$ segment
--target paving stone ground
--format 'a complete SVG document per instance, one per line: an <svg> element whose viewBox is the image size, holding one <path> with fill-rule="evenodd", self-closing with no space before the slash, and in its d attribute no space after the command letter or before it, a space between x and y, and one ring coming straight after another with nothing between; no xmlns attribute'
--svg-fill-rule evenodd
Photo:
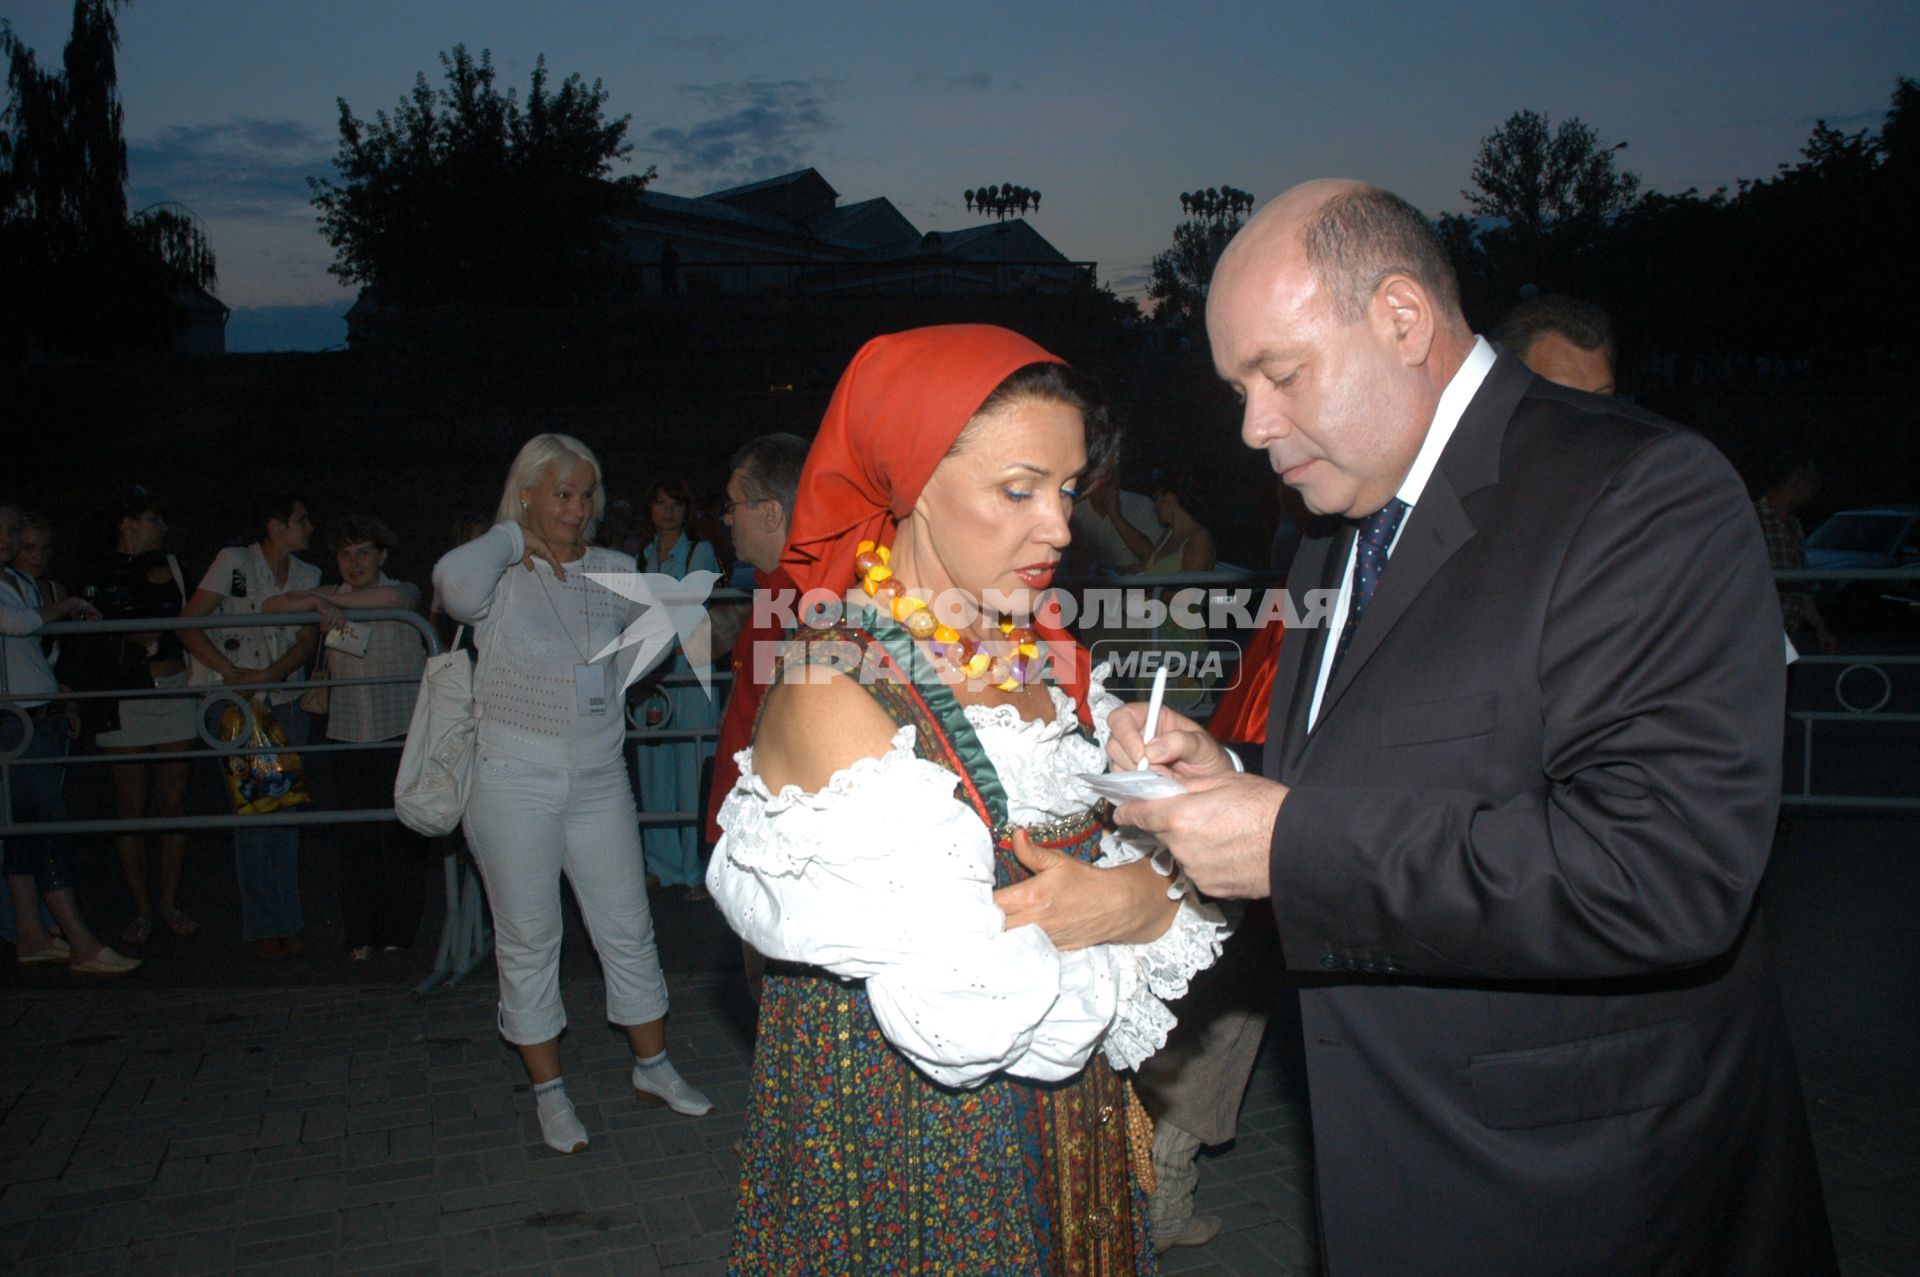
<svg viewBox="0 0 1920 1277"><path fill-rule="evenodd" d="M571 962L563 990L572 1027L564 1045L568 1080L593 1146L563 1159L542 1146L522 1071L492 1030L492 984L485 969L462 987L417 998L396 982L357 984L341 981L238 988L13 979L0 1001L0 1271L14 1274L411 1273L715 1274L724 1272L748 1075L749 1030L743 984L731 972L686 970L670 975L672 1049L680 1068L716 1098L717 1112L698 1121L636 1103L628 1086L623 1040L605 1025L591 963ZM1845 1271L1868 1276L1920 1273L1920 949L1911 920L1920 895L1920 821L1799 815L1781 842L1765 893ZM1247 1276L1314 1272L1310 1141L1300 1089L1297 1031L1282 1020L1270 1036L1232 1145L1203 1155L1198 1210L1223 1217L1224 1231L1210 1246L1167 1256L1167 1273Z"/></svg>

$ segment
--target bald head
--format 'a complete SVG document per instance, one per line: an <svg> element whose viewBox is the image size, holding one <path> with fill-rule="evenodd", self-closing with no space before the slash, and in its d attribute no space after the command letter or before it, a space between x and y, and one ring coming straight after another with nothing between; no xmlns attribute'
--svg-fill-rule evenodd
<svg viewBox="0 0 1920 1277"><path fill-rule="evenodd" d="M1350 179L1315 179L1296 185L1268 202L1231 238L1217 265L1221 269L1241 259L1257 259L1298 246L1302 229L1308 218L1324 209L1332 198L1370 189L1366 184Z"/></svg>
<svg viewBox="0 0 1920 1277"><path fill-rule="evenodd" d="M1391 498L1418 450L1440 395L1474 341L1459 308L1457 283L1442 246L1419 210L1389 193L1353 180L1320 180L1294 187L1267 205L1230 242L1214 271L1206 315L1216 368L1246 401L1242 440L1267 452L1275 469L1316 513L1368 515Z"/></svg>
<svg viewBox="0 0 1920 1277"><path fill-rule="evenodd" d="M1230 244L1220 263L1225 267L1237 248L1247 258L1296 250L1311 267L1328 300L1344 323L1360 320L1382 282L1396 274L1409 276L1430 294L1452 327L1466 333L1455 272L1430 224L1418 210L1392 193L1349 179L1316 179L1291 188L1262 209Z"/></svg>

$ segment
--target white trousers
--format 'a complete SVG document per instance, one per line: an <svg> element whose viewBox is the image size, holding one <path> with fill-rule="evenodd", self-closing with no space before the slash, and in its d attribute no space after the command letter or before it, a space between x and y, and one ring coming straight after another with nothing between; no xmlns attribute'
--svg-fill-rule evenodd
<svg viewBox="0 0 1920 1277"><path fill-rule="evenodd" d="M646 893L636 809L624 759L617 755L602 767L564 768L506 756L482 744L479 749L463 828L486 887L493 918L500 983L499 1028L505 1039L517 1045L534 1045L556 1038L567 1023L557 984L563 922L559 883L563 872L572 886L604 973L608 1019L623 1026L648 1023L664 1017L669 1005Z"/></svg>

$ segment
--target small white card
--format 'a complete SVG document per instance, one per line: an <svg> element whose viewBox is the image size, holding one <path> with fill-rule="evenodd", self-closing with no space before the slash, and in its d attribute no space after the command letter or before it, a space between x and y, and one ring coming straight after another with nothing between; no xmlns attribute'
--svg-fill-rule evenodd
<svg viewBox="0 0 1920 1277"><path fill-rule="evenodd" d="M363 625L350 622L343 627L329 630L325 638L325 646L329 649L342 652L355 657L365 657L369 646L370 632Z"/></svg>
<svg viewBox="0 0 1920 1277"><path fill-rule="evenodd" d="M1187 793L1185 786L1172 777L1154 771L1124 771L1118 772L1080 774L1080 780L1094 793L1117 803L1171 797Z"/></svg>
<svg viewBox="0 0 1920 1277"><path fill-rule="evenodd" d="M609 672L608 666L603 664L576 664L574 668L578 713L584 716L605 716L609 711L611 703Z"/></svg>

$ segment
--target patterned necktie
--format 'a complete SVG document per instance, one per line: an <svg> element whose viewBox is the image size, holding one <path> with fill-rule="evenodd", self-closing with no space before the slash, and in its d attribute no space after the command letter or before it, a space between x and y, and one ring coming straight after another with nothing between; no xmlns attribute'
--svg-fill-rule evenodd
<svg viewBox="0 0 1920 1277"><path fill-rule="evenodd" d="M1388 559L1388 553L1398 529L1410 507L1402 500L1394 498L1382 509L1358 522L1358 535L1349 608L1343 628L1338 638L1332 665L1329 669L1326 686L1331 687L1363 613L1374 595Z"/></svg>

